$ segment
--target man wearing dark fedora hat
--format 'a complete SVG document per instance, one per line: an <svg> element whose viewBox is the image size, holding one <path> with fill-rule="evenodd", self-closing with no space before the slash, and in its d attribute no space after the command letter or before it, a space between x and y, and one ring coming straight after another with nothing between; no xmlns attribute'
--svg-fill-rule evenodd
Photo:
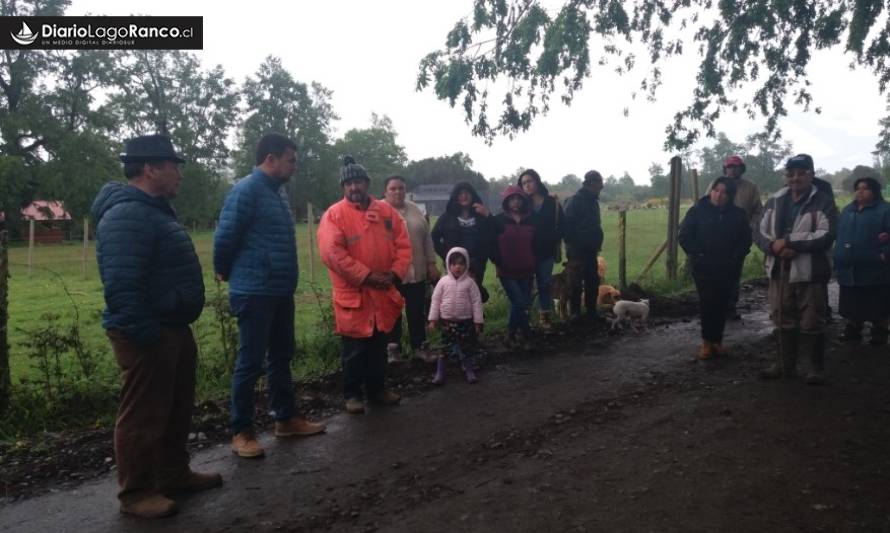
<svg viewBox="0 0 890 533"><path fill-rule="evenodd" d="M201 267L191 239L178 221L170 201L176 194L182 179L179 165L184 162L165 135L147 135L128 140L120 157L128 183L110 182L101 189L92 206L92 213L97 224L97 256L106 305L103 315L103 324L121 370L123 382L114 438L121 512L147 518L158 518L175 513L177 504L168 496L181 491L197 491L220 486L223 480L219 474L204 474L191 471L186 446L194 400L197 350L190 326L200 316L204 303L204 287Z"/></svg>

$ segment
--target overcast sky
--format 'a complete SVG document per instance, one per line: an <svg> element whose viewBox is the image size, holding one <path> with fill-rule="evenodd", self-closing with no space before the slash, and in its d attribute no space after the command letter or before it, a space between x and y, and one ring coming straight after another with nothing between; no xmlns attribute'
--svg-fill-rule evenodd
<svg viewBox="0 0 890 533"><path fill-rule="evenodd" d="M281 57L284 65L299 82L317 81L333 90L333 107L342 119L334 125L337 137L350 128L369 126L371 112L389 115L411 160L463 151L471 156L477 169L490 178L512 173L519 167L535 167L546 181L557 181L568 172L580 175L594 167L605 175L630 173L637 183L648 183L648 166L655 161L666 167L671 154L663 152L664 130L675 112L689 104L694 81L697 56L674 61L654 104L630 99L629 93L637 86L643 70L622 78L608 71L596 71L569 108L554 100L549 116L538 118L530 130L511 140L499 137L491 147L471 135L460 108L452 109L430 91L415 92L418 62L425 54L441 47L455 21L471 13L472 0L327 0L288 2L257 0L242 2L159 0L132 2L116 0L73 0L68 15L191 15L204 16L204 50L197 53L207 67L219 64L240 84L270 54ZM849 57L821 52L815 56L810 71L816 105L822 106L822 115L793 111L782 123L784 138L792 143L794 150L813 154L817 166L830 171L870 163L878 129L877 121L885 114L885 99L878 94L874 77L868 71L848 69ZM717 127L736 142L762 129L763 122L751 121L742 113L723 116ZM630 107L630 117L623 117L623 107Z"/></svg>

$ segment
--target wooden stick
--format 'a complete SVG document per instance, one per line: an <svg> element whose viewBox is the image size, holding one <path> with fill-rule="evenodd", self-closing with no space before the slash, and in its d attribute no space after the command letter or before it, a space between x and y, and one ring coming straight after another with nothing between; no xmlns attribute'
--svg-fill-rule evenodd
<svg viewBox="0 0 890 533"><path fill-rule="evenodd" d="M31 219L29 222L29 238L28 261L28 273L29 277L32 273L33 257L33 252L35 236L35 220Z"/></svg>
<svg viewBox="0 0 890 533"><path fill-rule="evenodd" d="M642 279L648 272L656 262L667 247L668 243L667 240L658 247L653 255L647 262L637 279L638 284Z"/></svg>
<svg viewBox="0 0 890 533"><path fill-rule="evenodd" d="M83 231L83 241L82 264L82 277L85 281L87 278L87 257L88 253L89 233L89 218L85 216L84 220Z"/></svg>
<svg viewBox="0 0 890 533"><path fill-rule="evenodd" d="M622 291L626 290L626 210L622 208L619 212L618 239L619 239L619 262L618 266L619 276L619 286Z"/></svg>
<svg viewBox="0 0 890 533"><path fill-rule="evenodd" d="M315 271L314 267L315 259L314 219L314 210L311 203L307 203L307 217L309 240L309 254L310 262L309 266L310 274L310 282L314 284L315 282Z"/></svg>

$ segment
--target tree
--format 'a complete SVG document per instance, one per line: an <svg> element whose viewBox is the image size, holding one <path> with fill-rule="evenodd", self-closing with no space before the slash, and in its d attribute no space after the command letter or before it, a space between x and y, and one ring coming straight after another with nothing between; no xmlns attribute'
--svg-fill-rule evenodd
<svg viewBox="0 0 890 533"><path fill-rule="evenodd" d="M784 161L793 154L790 142L781 142L773 136L766 132L747 136L745 144L744 157L746 168L745 177L758 185L761 191L766 193L776 191L784 186L784 173L782 169Z"/></svg>
<svg viewBox="0 0 890 533"><path fill-rule="evenodd" d="M16 228L20 208L33 200L40 185L38 172L41 164L51 156L46 147L60 127L55 123L51 105L47 97L49 90L46 83L47 73L53 73L52 58L50 52L35 50L1 50L0 55L0 192L0 209L11 222L7 227ZM18 2L0 2L0 16L10 17L21 16L61 16L70 2L66 0L23 0Z"/></svg>
<svg viewBox="0 0 890 533"><path fill-rule="evenodd" d="M338 163L330 141L332 123L339 119L330 103L331 91L319 83L313 82L309 85L296 80L283 66L280 58L268 56L254 75L245 80L242 91L247 116L239 131L234 161L235 171L237 178L249 174L255 164L255 147L261 136L269 132L279 132L294 140L297 145L298 168L288 185L288 193L292 209L299 210L308 200L319 206L326 206L341 196L337 181Z"/></svg>
<svg viewBox="0 0 890 533"><path fill-rule="evenodd" d="M701 181L705 183L709 183L715 179L723 175L723 163L726 157L737 154L743 154L743 146L730 140L725 133L721 132L716 135L716 141L712 146L707 146L696 152L700 166L699 173Z"/></svg>
<svg viewBox="0 0 890 533"><path fill-rule="evenodd" d="M109 104L119 118L123 137L157 133L169 135L188 163L199 163L219 172L229 159L230 152L225 142L237 116L239 96L234 80L227 78L221 65L206 71L202 69L199 59L193 54L175 50L138 50L121 53L117 59L120 69L117 82L117 91L109 97Z"/></svg>
<svg viewBox="0 0 890 533"><path fill-rule="evenodd" d="M431 184L455 184L461 182L469 182L480 192L488 189L488 182L482 174L472 168L473 162L469 155L457 152L449 156L431 157L409 162L404 169L404 173L409 189L413 189L417 186Z"/></svg>
<svg viewBox="0 0 890 533"><path fill-rule="evenodd" d="M216 218L225 188L225 174L231 153L226 141L236 121L240 96L235 81L226 76L221 65L205 70L196 55L178 50L137 50L118 53L115 58L118 68L115 81L115 91L110 95L108 106L116 116L120 126L116 132L123 138L132 136L158 133L170 136L186 162L183 171L183 183L174 202L181 221L187 224L198 223L206 225Z"/></svg>
<svg viewBox="0 0 890 533"><path fill-rule="evenodd" d="M381 117L372 112L371 119L371 127L362 129L352 129L346 132L343 137L335 142L334 147L335 153L339 156L352 155L358 163L366 168L371 179L371 185L370 192L376 196L382 194L384 180L391 175L401 174L407 161L407 157L404 149L396 140L397 134L390 118L385 115Z"/></svg>
<svg viewBox="0 0 890 533"><path fill-rule="evenodd" d="M868 166L862 165L856 165L850 174L850 175L845 178L842 183L842 189L845 191L852 191L854 182L860 178L869 177L876 178L879 182L883 182L878 172L874 169Z"/></svg>
<svg viewBox="0 0 890 533"><path fill-rule="evenodd" d="M703 133L716 136L715 122L723 113L741 110L750 117L765 116L767 132L777 131L778 120L788 112L785 103L788 98L806 110L812 105L807 72L814 50L839 47L852 56L852 63L875 72L879 91L884 94L890 77L890 25L886 25L885 3L875 0L744 2L737 0L582 0L567 2L554 12L545 8L543 0L475 0L473 15L457 22L447 36L444 48L428 54L420 62L416 89L432 88L438 98L462 106L473 133L490 141L496 136L526 131L536 116L547 112L555 94L567 105L591 74L591 64L610 65L619 74L631 73L639 62L649 67L641 80L639 94L653 100L664 78L663 65L670 57L690 52L700 55L696 86L690 104L677 112L673 121L666 129L666 148L675 149L691 146ZM489 114L489 85L499 80L509 80L502 98L503 108L499 114ZM742 87L754 87L753 97L738 95ZM882 124L885 139L890 139L890 120ZM647 56L638 58L635 51L642 44Z"/></svg>
<svg viewBox="0 0 890 533"><path fill-rule="evenodd" d="M668 176L664 172L664 168L660 165L653 162L648 169L650 178L651 193L653 197L666 197L670 195L670 181Z"/></svg>

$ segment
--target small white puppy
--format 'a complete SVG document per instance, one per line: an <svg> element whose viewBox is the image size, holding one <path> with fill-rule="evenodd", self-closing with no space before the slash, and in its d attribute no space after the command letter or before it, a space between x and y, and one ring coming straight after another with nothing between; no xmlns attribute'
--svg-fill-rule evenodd
<svg viewBox="0 0 890 533"><path fill-rule="evenodd" d="M618 328L622 322L626 321L632 325L635 318L639 323L644 323L648 320L649 310L649 299L643 299L638 302L624 300L620 300L614 304L613 309L615 317L612 321L610 331Z"/></svg>

